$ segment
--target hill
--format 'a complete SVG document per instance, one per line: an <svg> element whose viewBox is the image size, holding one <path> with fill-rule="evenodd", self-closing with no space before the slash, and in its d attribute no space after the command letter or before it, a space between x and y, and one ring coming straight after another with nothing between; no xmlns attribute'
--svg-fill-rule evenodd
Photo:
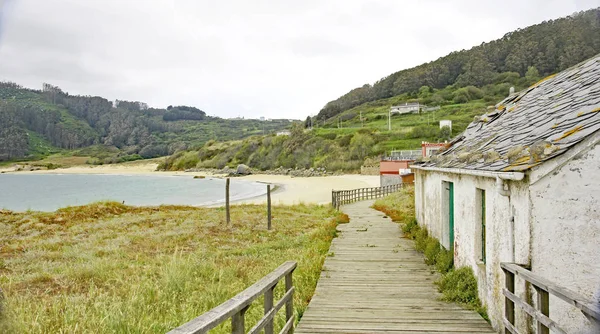
<svg viewBox="0 0 600 334"><path fill-rule="evenodd" d="M466 50L457 51L431 62L412 68L396 72L379 80L373 85L368 84L354 89L335 100L329 102L317 115L318 120L324 121L365 103L389 98L405 94L407 98L419 99L426 104L442 104L450 99L436 90L444 90L449 86L456 89L470 86L481 87L501 81L498 76L514 76L525 77L529 71L535 70L539 75L544 76L561 71L595 55L600 53L600 7L559 19L547 21L508 33L501 38ZM428 90L431 94L424 96L420 93ZM459 95L453 100L462 99Z"/></svg>
<svg viewBox="0 0 600 334"><path fill-rule="evenodd" d="M102 97L71 95L55 86L44 84L42 90L29 89L10 82L0 82L0 161L27 159L36 159L55 153L95 157L89 161L95 163L110 163L169 155L177 151L201 146L209 140L232 140L263 133L272 133L290 126L289 120L279 120L265 121L237 119L233 120L207 116L204 111L190 106L170 106L164 109L148 107L146 103L119 100L112 102Z"/></svg>
<svg viewBox="0 0 600 334"><path fill-rule="evenodd" d="M600 9L594 9L564 18L543 23L507 34L501 39L480 45L469 50L456 52L432 62L392 74L373 85L368 85L355 89L336 100L330 102L313 118L308 117L305 122L306 131L297 125L289 136L253 136L240 141L222 143L210 142L200 149L177 153L164 161L159 168L167 170L178 170L196 167L205 168L235 167L239 162L260 170L283 168L324 168L328 170L358 171L368 157L376 157L392 150L419 150L422 141L445 141L464 131L474 117L485 113L488 108L507 97L511 86L517 91L527 88L552 73L557 72L600 53ZM418 102L435 108L429 111L423 110L415 114L393 114L388 126L389 107L407 102ZM439 120L452 120L452 129L440 129Z"/></svg>

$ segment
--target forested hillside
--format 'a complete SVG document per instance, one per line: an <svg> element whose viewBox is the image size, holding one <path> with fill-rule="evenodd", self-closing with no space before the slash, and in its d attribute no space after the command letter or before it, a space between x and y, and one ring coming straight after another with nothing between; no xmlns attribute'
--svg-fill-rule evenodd
<svg viewBox="0 0 600 334"><path fill-rule="evenodd" d="M180 150L202 146L208 140L229 140L240 139L251 135L272 133L289 127L290 122L286 120L261 121L255 120L228 120L207 116L205 112L197 108L186 106L170 106L165 109L150 108L143 102L117 101L113 102L101 97L70 95L54 85L44 84L42 91L24 88L14 83L0 81L0 161L39 158L52 153L68 150L72 153L95 157L90 162L97 163L119 162L168 155Z"/></svg>
<svg viewBox="0 0 600 334"><path fill-rule="evenodd" d="M307 118L304 126L312 131L301 131L295 126L290 136L255 136L239 141L221 143L209 142L202 148L172 155L159 168L170 170L181 170L191 168L213 168L234 167L241 163L260 170L283 168L324 168L328 170L358 171L368 157L374 158L393 150L419 150L422 141L445 141L462 132L475 117L484 114L490 107L507 97L512 86L516 91L525 89L547 76L565 69L600 53L600 9L594 9L564 18L543 23L507 34L501 39L475 47L470 50L455 52L438 60L392 74L373 85L368 85L355 89L338 99L327 104L315 118ZM414 114L395 114L388 120L390 107L407 102L418 102L435 108ZM439 120L451 120L452 128L440 128Z"/></svg>
<svg viewBox="0 0 600 334"><path fill-rule="evenodd" d="M323 121L364 103L406 94L408 98L420 98L419 91L432 93L424 103L441 104L452 100L434 92L452 86L450 90L470 86L481 87L501 81L498 76L524 77L532 67L541 76L558 72L600 53L600 7L555 20L546 21L536 25L508 33L500 39L465 50L455 52L431 62L412 68L400 71L381 79L372 85L367 84L351 91L339 98L330 102L319 112L317 119Z"/></svg>

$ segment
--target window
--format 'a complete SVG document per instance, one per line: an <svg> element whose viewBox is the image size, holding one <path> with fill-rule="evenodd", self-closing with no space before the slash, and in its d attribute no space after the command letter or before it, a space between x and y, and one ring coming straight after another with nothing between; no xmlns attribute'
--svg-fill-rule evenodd
<svg viewBox="0 0 600 334"><path fill-rule="evenodd" d="M454 248L454 185L452 182L442 181L442 223L443 221L442 230L442 237L440 241L442 245L445 248L449 250Z"/></svg>
<svg viewBox="0 0 600 334"><path fill-rule="evenodd" d="M477 226L476 231L478 231L477 235L478 241L476 244L478 245L478 255L480 260L485 264L486 262L486 197L485 190L481 189L476 189L476 198Z"/></svg>

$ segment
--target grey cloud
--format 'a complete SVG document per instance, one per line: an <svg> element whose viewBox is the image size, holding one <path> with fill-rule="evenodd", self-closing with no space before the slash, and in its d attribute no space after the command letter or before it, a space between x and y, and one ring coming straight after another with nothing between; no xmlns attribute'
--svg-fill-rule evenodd
<svg viewBox="0 0 600 334"><path fill-rule="evenodd" d="M12 4L0 19L0 80L10 80L33 87L40 87L42 82L57 84L71 93L144 101L154 106L182 103L195 105L214 115L257 117L289 117L302 118L315 113L327 102L364 83L371 83L390 73L434 59L454 50L470 47L499 37L511 30L597 6L599 0L534 0L524 3L519 0L496 2L471 0L402 2L393 0L308 0L304 1L238 0L221 1L201 0L164 1L160 0L136 0L0 0L0 5Z"/></svg>
<svg viewBox="0 0 600 334"><path fill-rule="evenodd" d="M309 57L326 56L343 56L355 52L355 48L348 45L345 45L336 41L316 36L307 36L295 38L290 42L291 51L295 54Z"/></svg>

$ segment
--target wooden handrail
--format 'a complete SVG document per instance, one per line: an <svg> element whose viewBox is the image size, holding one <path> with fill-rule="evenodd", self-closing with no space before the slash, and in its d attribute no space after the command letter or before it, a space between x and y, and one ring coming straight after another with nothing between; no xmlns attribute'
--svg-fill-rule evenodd
<svg viewBox="0 0 600 334"><path fill-rule="evenodd" d="M352 203L357 201L364 200L379 198L398 191L403 187L402 183L397 184L379 187L361 188L354 189L348 190L332 190L332 206L337 209L342 205Z"/></svg>
<svg viewBox="0 0 600 334"><path fill-rule="evenodd" d="M294 320L293 309L293 300L294 288L292 282L292 273L297 268L297 263L293 261L288 261L283 264L260 280L237 295L218 306L198 317L168 332L168 334L194 334L205 333L231 318L232 324L232 333L245 333L244 315L254 300L265 294L265 314L252 329L250 333L257 333L264 329L266 333L273 333L273 319L278 310L286 305L286 324L280 333L293 333L293 324ZM273 291L275 287L284 276L285 278L285 288L286 292L282 298L273 306Z"/></svg>
<svg viewBox="0 0 600 334"><path fill-rule="evenodd" d="M556 323L549 318L549 293L576 307L586 316L590 319L600 322L600 308L584 297L566 288L557 285L546 279L515 263L501 263L500 265L505 274L506 288L502 290L505 297L505 319L503 319L506 333L516 333L514 326L515 315L514 314L515 305L518 306L537 322L538 333L549 333L550 328L553 332L560 333L566 333ZM536 309L515 295L515 276L519 276L534 287L538 293L537 309Z"/></svg>

